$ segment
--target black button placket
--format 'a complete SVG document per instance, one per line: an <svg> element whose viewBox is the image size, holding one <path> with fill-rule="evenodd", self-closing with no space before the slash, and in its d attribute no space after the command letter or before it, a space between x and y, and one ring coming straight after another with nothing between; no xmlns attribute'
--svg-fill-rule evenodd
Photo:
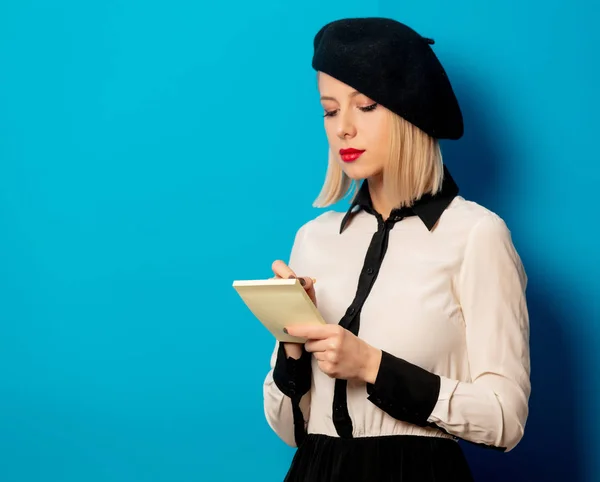
<svg viewBox="0 0 600 482"><path fill-rule="evenodd" d="M377 219L378 227L372 238L364 260L363 267L360 274L355 298L338 324L347 329L355 335L358 335L360 324L360 316L361 310L368 296L377 277L388 246L389 234L395 223L405 218L393 212L388 219L384 221L381 215L373 210L369 210ZM347 404L347 380L336 379L335 383L332 416L334 425L339 436L343 438L352 438L353 427Z"/></svg>

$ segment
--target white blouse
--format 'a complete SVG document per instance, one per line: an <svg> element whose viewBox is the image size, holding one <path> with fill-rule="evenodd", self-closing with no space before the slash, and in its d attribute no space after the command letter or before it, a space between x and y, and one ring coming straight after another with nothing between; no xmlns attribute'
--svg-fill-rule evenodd
<svg viewBox="0 0 600 482"><path fill-rule="evenodd" d="M376 279L361 309L359 337L389 355L387 365L382 364L375 387L390 398L382 402L378 396L370 395L365 383L347 382L347 407L352 423L352 437L362 437L407 434L458 439L510 450L521 440L527 418L530 389L529 324L525 293L527 278L506 224L499 216L478 204L455 195L435 225L430 230L419 216L407 217L397 222L389 232L389 241ZM379 223L372 213L361 210L354 215L342 233L339 228L345 214L329 210L303 225L297 232L288 265L299 275L317 278L316 290L317 306L327 323L339 323L354 300L366 253ZM304 427L308 433L338 436L332 416L335 380L321 372L315 358L311 356L310 389L298 400ZM440 381L433 401L420 415L424 423L417 424L401 419L406 408L390 409L404 397L410 397L411 387L391 385L406 384L406 378L393 379L402 369L401 360L425 370ZM264 381L264 409L269 426L289 445L296 446L292 398L281 391L273 377L280 347L277 342L271 358L271 368ZM406 405L414 407L422 402L414 400Z"/></svg>

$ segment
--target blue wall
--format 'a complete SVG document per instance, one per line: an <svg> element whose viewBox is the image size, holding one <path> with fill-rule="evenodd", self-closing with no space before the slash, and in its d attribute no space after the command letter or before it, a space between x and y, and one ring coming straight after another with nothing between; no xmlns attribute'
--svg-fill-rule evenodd
<svg viewBox="0 0 600 482"><path fill-rule="evenodd" d="M591 456L598 451L598 358L593 348L600 342L598 299L599 255L592 245L598 217L592 204L598 177L598 155L594 143L600 107L597 53L600 38L593 27L599 16L591 2L493 2L461 1L403 5L388 0L331 2L205 4L189 1L24 1L0 4L0 480L5 481L184 481L281 480L293 454L268 428L262 412L262 382L267 370L273 341L249 315L231 288L232 279L269 276L272 259L287 258L297 226L321 212L310 207L324 176L326 144L311 59L313 34L327 21L344 16L388 15L406 22L436 40L435 49L445 63L464 107L467 133L463 140L445 145L445 157L466 195L489 206L507 219L530 276L533 376L532 412L526 438L513 453L502 455L465 447L475 470L485 480L563 480L567 471L575 471L572 481L600 478ZM306 154L290 154L305 146Z"/></svg>

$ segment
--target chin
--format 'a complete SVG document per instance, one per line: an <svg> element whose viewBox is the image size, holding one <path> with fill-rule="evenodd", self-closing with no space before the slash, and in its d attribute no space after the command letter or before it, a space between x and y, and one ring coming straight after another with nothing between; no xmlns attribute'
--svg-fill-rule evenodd
<svg viewBox="0 0 600 482"><path fill-rule="evenodd" d="M377 171L372 168L367 166L361 165L357 162L353 163L342 163L342 170L350 179L355 180L360 180L369 178L376 175Z"/></svg>

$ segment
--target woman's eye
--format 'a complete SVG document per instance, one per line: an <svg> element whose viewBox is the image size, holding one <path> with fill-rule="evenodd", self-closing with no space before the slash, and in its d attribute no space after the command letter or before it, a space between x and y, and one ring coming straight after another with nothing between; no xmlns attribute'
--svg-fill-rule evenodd
<svg viewBox="0 0 600 482"><path fill-rule="evenodd" d="M364 112L368 112L373 110L377 107L378 103L373 103L373 104L363 107L359 107L360 110ZM333 110L335 111L325 111L324 116L325 117L332 117L336 115L337 111L338 110Z"/></svg>
<svg viewBox="0 0 600 482"><path fill-rule="evenodd" d="M361 110L365 112L371 111L375 109L377 107L378 103L374 103L370 105L365 107L360 107Z"/></svg>

